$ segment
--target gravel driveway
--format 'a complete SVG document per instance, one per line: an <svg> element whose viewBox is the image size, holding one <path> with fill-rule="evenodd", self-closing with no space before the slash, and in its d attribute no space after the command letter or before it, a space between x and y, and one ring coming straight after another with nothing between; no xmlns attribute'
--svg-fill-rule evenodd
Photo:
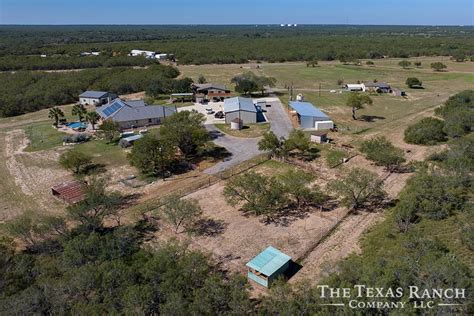
<svg viewBox="0 0 474 316"><path fill-rule="evenodd" d="M260 138L244 138L234 137L223 133L212 124L206 126L211 135L214 139L214 144L225 148L233 155L228 158L203 171L209 174L214 174L252 158L260 154L257 144ZM271 127L270 129L279 137L287 137L292 129L292 124L278 98L266 98L267 103L271 103L271 107L266 107L267 112L265 114L270 123Z"/></svg>

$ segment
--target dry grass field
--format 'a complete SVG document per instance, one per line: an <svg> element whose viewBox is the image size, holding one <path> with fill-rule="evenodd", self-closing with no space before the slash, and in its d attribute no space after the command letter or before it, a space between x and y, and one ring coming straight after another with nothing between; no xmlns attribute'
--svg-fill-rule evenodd
<svg viewBox="0 0 474 316"><path fill-rule="evenodd" d="M333 118L340 128L340 132L330 134L337 144L351 144L355 146L360 140L376 134L385 135L406 152L407 160L421 160L443 146L429 147L406 144L403 140L403 130L410 124L426 116L432 115L435 107L441 105L449 96L474 86L474 63L457 63L442 59L448 66L448 72L434 73L428 64L441 58L421 59L424 68L401 69L398 65L398 60L376 60L374 66L350 66L335 62L322 62L314 68L301 63L271 64L248 65L223 65L179 66L183 76L190 76L195 80L201 73L211 82L228 84L231 77L247 69L278 79L276 90L285 105L288 99L285 87L293 83L295 93L303 93L306 99L319 107ZM359 242L364 232L384 217L381 213L362 213L345 217L347 210L339 208L323 211L317 208L298 216L288 216L275 223L264 223L261 218L243 215L238 209L227 204L222 193L226 181L221 181L186 196L198 200L204 212L202 223L207 228L191 234L176 234L165 225L156 235L157 240L175 238L189 242L191 247L205 251L230 271L244 272L246 262L267 246L272 245L300 260L301 270L291 281L292 283L310 276L313 282L330 271L331 264L360 249ZM0 222L10 219L27 210L53 214L65 212L65 205L54 199L49 192L50 186L71 176L59 167L57 161L60 153L66 150L56 139L62 135L51 128L46 109L13 118L0 118ZM215 162L207 161L193 171L164 181L160 180L134 188L123 185L119 180L138 173L127 162L126 151L99 141L92 141L76 147L93 155L97 161L105 166L110 189L137 195L139 204L130 210L129 219L133 220L137 210L152 210L162 196L215 180L201 170ZM373 95L374 104L358 112L358 116L366 119L353 121L350 115L350 109L345 104L348 93L332 93L328 90L337 89L338 79L348 82L379 80L407 91L407 98L385 95ZM386 177L384 185L390 196L395 199L411 174L393 174L389 176L379 167L373 165L361 156L355 156L343 167L363 167L377 172L380 177ZM328 156L333 148L321 146L321 156L307 165L308 171L316 174L318 183L323 189L328 181L339 176L341 168L329 168ZM270 161L252 169L267 174L273 174L295 167ZM424 89L406 89L404 82L411 75L423 81ZM337 227L328 239L321 240L329 230ZM65 105L63 110L69 115L71 105Z"/></svg>

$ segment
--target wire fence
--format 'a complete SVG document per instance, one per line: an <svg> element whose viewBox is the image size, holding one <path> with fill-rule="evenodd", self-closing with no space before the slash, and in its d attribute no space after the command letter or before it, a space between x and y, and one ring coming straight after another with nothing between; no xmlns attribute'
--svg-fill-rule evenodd
<svg viewBox="0 0 474 316"><path fill-rule="evenodd" d="M131 213L135 215L140 215L142 216L147 213L153 212L166 205L165 199L173 194L182 198L195 192L209 187L221 181L224 181L230 178L246 172L268 161L270 159L265 155L260 155L252 159L244 162L212 175L203 175L196 179L186 181L181 188L154 198L151 198L142 203L131 208Z"/></svg>

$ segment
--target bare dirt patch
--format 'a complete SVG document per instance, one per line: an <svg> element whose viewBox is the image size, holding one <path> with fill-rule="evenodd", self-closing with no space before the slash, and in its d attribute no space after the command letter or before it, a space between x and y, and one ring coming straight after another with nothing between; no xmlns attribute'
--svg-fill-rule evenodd
<svg viewBox="0 0 474 316"><path fill-rule="evenodd" d="M329 230L345 215L345 210L340 208L321 212L318 208L308 213L302 218L295 218L285 225L272 224L265 224L260 218L253 216L246 216L235 208L228 205L223 196L224 183L220 182L207 188L188 195L187 198L197 199L204 212L203 218L209 219L218 223L225 228L217 234L207 234L192 237L191 247L210 253L225 269L241 273L245 273L245 263L258 254L262 250L271 245L286 253L296 259L304 254ZM177 236L169 229L165 229L157 234L157 238L168 238ZM179 234L178 238L186 238L185 234Z"/></svg>

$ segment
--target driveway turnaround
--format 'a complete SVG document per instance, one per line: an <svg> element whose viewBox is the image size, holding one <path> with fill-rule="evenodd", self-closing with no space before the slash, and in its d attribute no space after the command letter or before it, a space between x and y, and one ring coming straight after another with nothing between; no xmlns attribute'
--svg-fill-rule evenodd
<svg viewBox="0 0 474 316"><path fill-rule="evenodd" d="M262 153L258 149L258 143L261 138L244 138L234 137L221 132L214 125L210 124L205 126L210 133L213 140L216 145L226 148L232 155L223 161L203 171L207 174L214 174L250 159ZM278 98L266 98L266 102L272 105L265 108L265 115L271 126L270 130L274 132L279 137L287 137L292 129L292 124L281 103Z"/></svg>

